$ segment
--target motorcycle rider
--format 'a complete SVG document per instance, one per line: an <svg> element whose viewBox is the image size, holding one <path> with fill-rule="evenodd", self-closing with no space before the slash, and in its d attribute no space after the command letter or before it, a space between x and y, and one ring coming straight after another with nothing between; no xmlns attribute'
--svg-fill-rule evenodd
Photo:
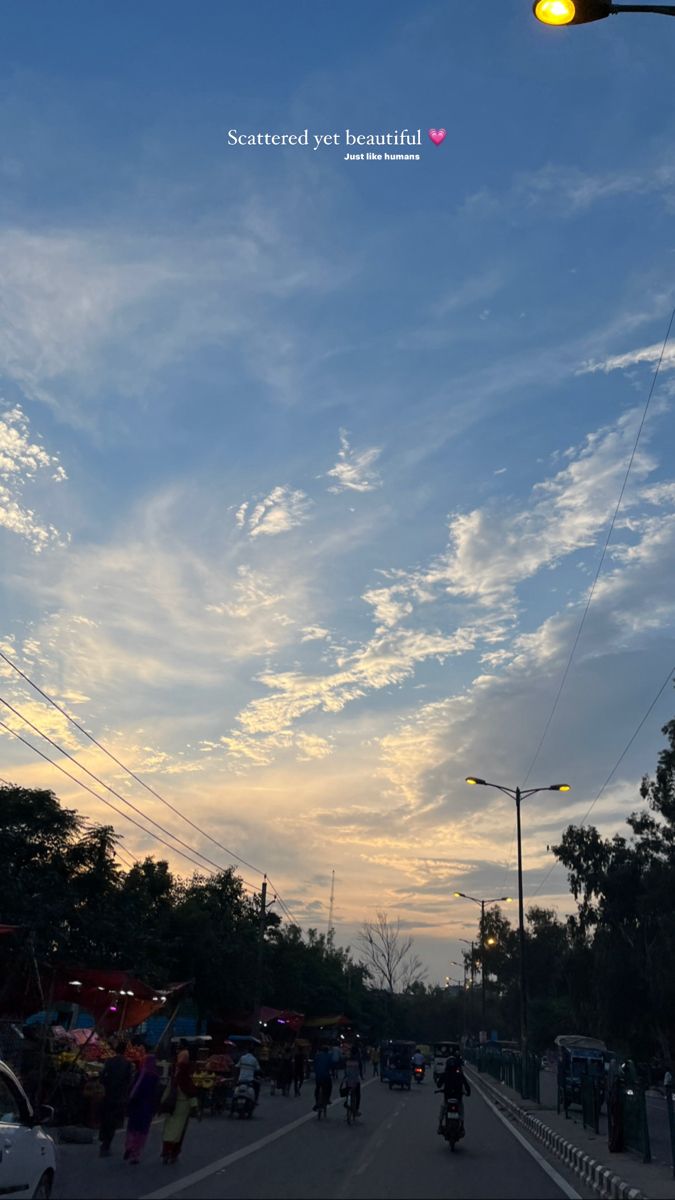
<svg viewBox="0 0 675 1200"><path fill-rule="evenodd" d="M413 1068L422 1068L423 1074L425 1069L425 1058L424 1056L418 1047L412 1057L412 1062Z"/></svg>
<svg viewBox="0 0 675 1200"><path fill-rule="evenodd" d="M439 1085L443 1089L444 1097L439 1116L438 1134L444 1135L446 1105L449 1099L458 1102L463 1136L464 1130L464 1114L463 1095L470 1096L471 1090L462 1068L462 1059L456 1055L452 1055L446 1062L444 1071L439 1080Z"/></svg>

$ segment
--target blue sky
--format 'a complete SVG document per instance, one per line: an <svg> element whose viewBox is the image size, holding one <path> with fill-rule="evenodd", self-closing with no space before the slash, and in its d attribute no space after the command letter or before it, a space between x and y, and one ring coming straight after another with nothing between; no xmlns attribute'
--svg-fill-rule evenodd
<svg viewBox="0 0 675 1200"><path fill-rule="evenodd" d="M672 29L666 19L625 17L566 31L536 25L527 4L272 4L26 4L5 13L0 112L0 551L4 559L0 638L4 650L123 759L218 838L269 870L302 923L325 923L330 869L337 871L338 938L347 942L363 918L384 907L416 932L432 978L443 977L474 917L447 901L454 888L485 894L513 889L513 813L500 797L464 787L467 771L521 783L549 712L598 560L675 299ZM549 860L545 851L569 819L580 819L654 695L673 656L673 347L666 355L606 564L562 700L537 763L535 783L567 776L574 789L565 806L534 800L525 829L529 895L541 885ZM636 800L639 777L652 767L672 705L668 689L593 814L606 831L618 828ZM3 695L159 821L168 814L70 729L7 669ZM2 776L46 785L96 819L107 810L4 734ZM375 133L422 129L419 161L345 162L344 131ZM228 146L228 131L341 133L339 147ZM556 871L536 896L566 906L564 875ZM119 820L127 850L142 854L154 843ZM172 818L172 828L207 854L215 849ZM426 137L429 127L448 130L440 147Z"/></svg>

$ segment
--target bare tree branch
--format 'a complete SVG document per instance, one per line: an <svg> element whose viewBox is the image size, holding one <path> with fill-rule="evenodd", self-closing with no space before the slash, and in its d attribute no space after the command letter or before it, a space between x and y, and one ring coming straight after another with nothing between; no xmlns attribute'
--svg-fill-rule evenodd
<svg viewBox="0 0 675 1200"><path fill-rule="evenodd" d="M395 923L389 920L387 913L381 911L376 914L376 921L365 921L357 938L357 944L365 959L365 966L378 987L391 993L405 990L424 978L426 972L419 957L413 952L414 943L411 937L402 935L399 918Z"/></svg>

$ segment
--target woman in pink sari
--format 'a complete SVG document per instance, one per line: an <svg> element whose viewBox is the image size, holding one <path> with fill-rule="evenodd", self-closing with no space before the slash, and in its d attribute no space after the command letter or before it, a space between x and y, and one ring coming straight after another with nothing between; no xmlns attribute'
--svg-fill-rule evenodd
<svg viewBox="0 0 675 1200"><path fill-rule="evenodd" d="M132 1088L127 1106L128 1118L124 1158L134 1165L138 1164L146 1141L152 1120L157 1108L158 1098L159 1073L154 1055L150 1054L145 1056L137 1078Z"/></svg>

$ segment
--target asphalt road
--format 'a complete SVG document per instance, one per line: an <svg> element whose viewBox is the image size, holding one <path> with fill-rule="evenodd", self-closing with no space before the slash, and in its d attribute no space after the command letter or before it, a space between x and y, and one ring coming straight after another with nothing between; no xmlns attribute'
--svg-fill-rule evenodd
<svg viewBox="0 0 675 1200"><path fill-rule="evenodd" d="M376 1081L363 1088L362 1118L348 1128L340 1100L333 1103L326 1121L318 1122L311 1110L313 1089L308 1083L299 1099L264 1094L253 1121L242 1122L212 1117L190 1124L179 1166L165 1167L159 1160L161 1124L154 1125L141 1166L131 1167L122 1161L123 1137L118 1133L111 1159L99 1159L96 1146L60 1146L59 1177L54 1195L61 1200L167 1200L170 1196L186 1200L403 1200L413 1196L426 1200L558 1200L562 1196L591 1196L557 1160L544 1158L553 1176L533 1157L499 1116L475 1091L466 1102L467 1135L454 1154L435 1132L439 1101L429 1080L409 1093L390 1089ZM542 1158L540 1146L534 1150Z"/></svg>

